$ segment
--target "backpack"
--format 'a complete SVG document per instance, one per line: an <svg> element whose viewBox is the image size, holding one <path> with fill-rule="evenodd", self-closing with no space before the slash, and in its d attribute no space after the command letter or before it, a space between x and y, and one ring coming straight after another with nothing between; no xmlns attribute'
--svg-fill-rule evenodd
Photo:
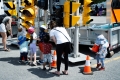
<svg viewBox="0 0 120 80"><path fill-rule="evenodd" d="M5 14L1 15L0 16L0 24L1 24L3 20L7 15Z"/></svg>

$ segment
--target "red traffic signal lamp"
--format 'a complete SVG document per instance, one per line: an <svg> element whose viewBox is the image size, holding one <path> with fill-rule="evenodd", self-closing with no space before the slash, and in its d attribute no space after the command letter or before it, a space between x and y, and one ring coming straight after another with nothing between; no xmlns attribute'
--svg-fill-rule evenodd
<svg viewBox="0 0 120 80"><path fill-rule="evenodd" d="M73 13L79 8L80 4L80 3L73 1L66 1L64 4L64 26L67 28L74 26L80 18L80 16L75 16L71 14Z"/></svg>
<svg viewBox="0 0 120 80"><path fill-rule="evenodd" d="M91 0L84 0L84 4L82 17L83 25L84 27L87 23L88 24L94 20L90 18L90 13L92 12L91 7L91 6L94 2Z"/></svg>

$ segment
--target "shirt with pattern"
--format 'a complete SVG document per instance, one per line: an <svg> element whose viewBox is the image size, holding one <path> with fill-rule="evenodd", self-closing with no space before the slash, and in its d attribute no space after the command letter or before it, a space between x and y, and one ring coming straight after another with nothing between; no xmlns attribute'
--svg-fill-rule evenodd
<svg viewBox="0 0 120 80"><path fill-rule="evenodd" d="M43 43L43 54L47 54L51 53L52 45L51 43Z"/></svg>
<svg viewBox="0 0 120 80"><path fill-rule="evenodd" d="M48 33L44 32L44 29L42 28L40 28L39 36L40 40L40 42L43 42L43 37Z"/></svg>

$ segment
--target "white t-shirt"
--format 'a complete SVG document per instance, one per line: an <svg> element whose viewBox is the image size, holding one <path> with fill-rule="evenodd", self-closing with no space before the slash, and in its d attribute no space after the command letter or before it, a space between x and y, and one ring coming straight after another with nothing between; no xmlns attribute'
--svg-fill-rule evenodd
<svg viewBox="0 0 120 80"><path fill-rule="evenodd" d="M1 23L0 26L0 32L6 32L6 28L4 23Z"/></svg>
<svg viewBox="0 0 120 80"><path fill-rule="evenodd" d="M33 35L33 41L32 40L33 45L34 43L35 45L37 40L34 40L35 39L37 39L37 34L35 32L31 35Z"/></svg>
<svg viewBox="0 0 120 80"><path fill-rule="evenodd" d="M61 44L66 42L71 42L71 39L68 33L64 27L57 27L53 29L50 31L50 37L54 36L56 39L57 40L57 44ZM58 32L57 30L59 30ZM60 33L59 31L61 31ZM63 32L61 33L61 32ZM64 33L62 34L62 33ZM63 34L65 34L63 35ZM64 36L64 35L66 35ZM67 36L65 37L65 36ZM55 30L56 29L56 30ZM66 38L67 37L67 38ZM69 40L68 40L69 39Z"/></svg>

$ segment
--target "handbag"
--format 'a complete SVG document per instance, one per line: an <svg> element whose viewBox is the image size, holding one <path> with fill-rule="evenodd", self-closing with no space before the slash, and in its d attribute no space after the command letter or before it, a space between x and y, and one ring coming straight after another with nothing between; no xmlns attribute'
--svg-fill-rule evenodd
<svg viewBox="0 0 120 80"><path fill-rule="evenodd" d="M53 29L60 32L67 38L70 43L69 46L69 55L72 51L73 53L73 49L74 51L73 43L71 43L68 38L60 31L56 29Z"/></svg>

